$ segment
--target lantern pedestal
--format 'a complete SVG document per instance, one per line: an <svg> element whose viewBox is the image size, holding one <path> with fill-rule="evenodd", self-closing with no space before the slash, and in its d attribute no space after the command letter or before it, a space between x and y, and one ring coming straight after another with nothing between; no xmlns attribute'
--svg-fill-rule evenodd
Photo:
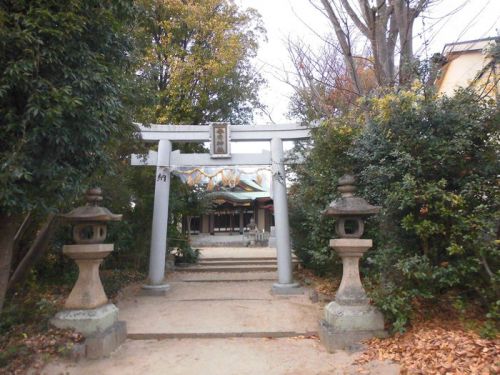
<svg viewBox="0 0 500 375"><path fill-rule="evenodd" d="M62 253L76 261L79 268L79 274L78 279L65 303L65 309L93 309L104 305L109 301L104 291L99 274L99 267L105 257L113 251L114 244L78 244L76 245L65 245Z"/></svg>
<svg viewBox="0 0 500 375"><path fill-rule="evenodd" d="M334 302L330 302L325 308L324 318L320 323L319 335L322 342L329 352L341 349L350 349L361 340L373 337L384 337L388 334L384 330L384 319L380 311L370 304L360 280L359 271L359 260L362 256L372 245L372 240L368 239L349 238L331 239L330 244L343 260L343 271L342 280Z"/></svg>

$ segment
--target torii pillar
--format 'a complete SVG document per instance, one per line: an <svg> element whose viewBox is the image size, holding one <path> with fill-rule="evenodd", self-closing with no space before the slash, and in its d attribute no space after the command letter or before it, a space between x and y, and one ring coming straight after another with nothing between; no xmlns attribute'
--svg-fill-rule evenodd
<svg viewBox="0 0 500 375"><path fill-rule="evenodd" d="M299 284L294 282L292 272L292 256L290 242L290 236L286 184L286 180L284 164L284 159L283 142L281 138L275 137L271 139L272 176L274 213L275 219L278 278L278 282L273 285L272 290L273 294L302 294L303 290L299 286Z"/></svg>
<svg viewBox="0 0 500 375"><path fill-rule="evenodd" d="M151 240L149 269L147 283L142 288L153 294L163 294L171 287L165 280L165 267L167 244L168 211L169 205L170 177L170 159L172 148L171 140L159 140L155 188L153 216Z"/></svg>

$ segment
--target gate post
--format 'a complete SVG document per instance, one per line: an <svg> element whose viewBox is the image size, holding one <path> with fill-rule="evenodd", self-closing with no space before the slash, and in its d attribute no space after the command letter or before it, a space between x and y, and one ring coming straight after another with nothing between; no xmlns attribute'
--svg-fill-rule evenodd
<svg viewBox="0 0 500 375"><path fill-rule="evenodd" d="M167 140L159 140L158 151L158 159L156 171L156 177L152 229L151 240L149 270L147 284L142 287L153 294L162 294L170 288L169 284L164 280L167 243L168 210L169 202L170 180L170 157L172 149L171 141Z"/></svg>
<svg viewBox="0 0 500 375"><path fill-rule="evenodd" d="M291 251L288 210L284 161L283 143L282 138L271 138L272 179L273 181L273 199L275 220L278 276L278 282L273 285L272 290L274 294L301 294L303 292L298 283L293 283L292 268L292 256Z"/></svg>

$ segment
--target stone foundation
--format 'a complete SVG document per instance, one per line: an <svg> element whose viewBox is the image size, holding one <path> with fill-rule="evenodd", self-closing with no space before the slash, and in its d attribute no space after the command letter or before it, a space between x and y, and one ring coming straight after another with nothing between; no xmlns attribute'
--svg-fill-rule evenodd
<svg viewBox="0 0 500 375"><path fill-rule="evenodd" d="M122 321L118 321L118 308L112 304L108 304L95 309L85 310L65 310L60 312L51 320L51 324L61 329L71 328L83 334L85 338L85 342L76 346L73 355L75 359L82 357L93 359L101 358L107 356L116 349L126 340L127 334L126 323Z"/></svg>
<svg viewBox="0 0 500 375"><path fill-rule="evenodd" d="M272 286L272 291L271 289L272 294L277 295L299 295L304 293L304 289L297 283L284 284L276 283Z"/></svg>
<svg viewBox="0 0 500 375"><path fill-rule="evenodd" d="M361 340L376 337L385 337L388 335L384 330L384 320L382 314L373 306L368 304L358 305L342 305L334 301L325 306L325 319L320 321L320 338L328 351L351 349L359 344Z"/></svg>
<svg viewBox="0 0 500 375"><path fill-rule="evenodd" d="M115 323L118 318L118 308L113 304L107 304L96 309L82 310L64 310L57 313L54 318L51 319L51 324L61 329L71 328L87 337L87 336L99 331L104 331Z"/></svg>
<svg viewBox="0 0 500 375"><path fill-rule="evenodd" d="M383 330L348 331L344 332L338 331L324 320L319 321L319 336L322 343L324 345L328 352L332 353L336 350L357 350L361 345L361 341L367 339L375 337L381 337L379 338L387 337L387 333Z"/></svg>
<svg viewBox="0 0 500 375"><path fill-rule="evenodd" d="M164 297L166 294L170 289L170 285L166 283L165 284L155 285L149 285L147 284L142 286L141 293L141 295L148 296Z"/></svg>
<svg viewBox="0 0 500 375"><path fill-rule="evenodd" d="M123 321L117 321L110 327L102 332L98 332L86 338L84 345L85 345L85 354L88 359L97 359L108 356L122 344L127 339L127 334L126 323Z"/></svg>
<svg viewBox="0 0 500 375"><path fill-rule="evenodd" d="M343 305L334 301L330 303L325 307L324 316L325 321L334 327L342 331L353 331L376 330L384 330L384 322L383 315L373 306L368 304L364 305Z"/></svg>

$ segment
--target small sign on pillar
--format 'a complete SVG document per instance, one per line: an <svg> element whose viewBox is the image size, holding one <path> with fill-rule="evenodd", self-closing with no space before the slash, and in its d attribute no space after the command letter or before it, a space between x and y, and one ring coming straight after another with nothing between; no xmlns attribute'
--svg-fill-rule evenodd
<svg viewBox="0 0 500 375"><path fill-rule="evenodd" d="M210 123L211 153L211 158L231 158L230 147L230 128L229 124L225 123Z"/></svg>

